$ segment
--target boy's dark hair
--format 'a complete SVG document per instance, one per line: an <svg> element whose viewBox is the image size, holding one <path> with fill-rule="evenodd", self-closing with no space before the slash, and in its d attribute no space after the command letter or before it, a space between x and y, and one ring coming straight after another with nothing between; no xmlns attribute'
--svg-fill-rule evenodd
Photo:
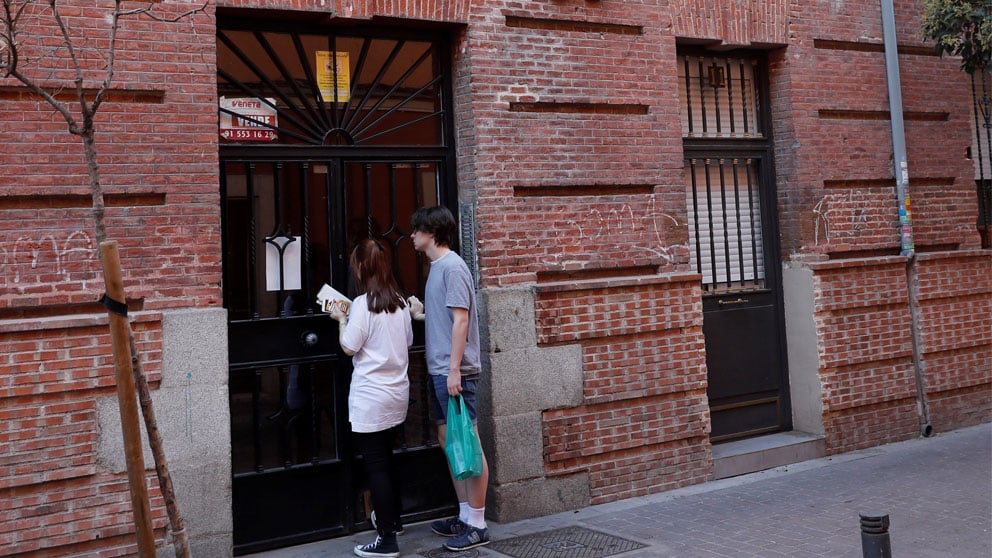
<svg viewBox="0 0 992 558"><path fill-rule="evenodd" d="M414 230L428 233L434 236L435 243L439 246L452 247L457 231L457 224L452 214L448 208L443 206L436 206L427 208L420 208L415 211L411 219L411 224Z"/></svg>

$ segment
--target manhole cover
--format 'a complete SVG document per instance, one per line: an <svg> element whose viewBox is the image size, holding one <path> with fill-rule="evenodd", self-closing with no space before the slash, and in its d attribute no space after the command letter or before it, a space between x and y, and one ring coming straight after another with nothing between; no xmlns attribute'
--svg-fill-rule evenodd
<svg viewBox="0 0 992 558"><path fill-rule="evenodd" d="M495 540L487 547L500 553L516 558L603 558L646 547L646 545L582 527L569 527L560 529L502 540Z"/></svg>

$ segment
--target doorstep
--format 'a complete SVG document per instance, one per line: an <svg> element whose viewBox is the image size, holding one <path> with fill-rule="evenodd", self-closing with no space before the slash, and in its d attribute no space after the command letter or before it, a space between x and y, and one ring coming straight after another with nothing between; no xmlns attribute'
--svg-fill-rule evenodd
<svg viewBox="0 0 992 558"><path fill-rule="evenodd" d="M823 435L792 431L772 434L747 439L715 444L712 447L714 466L714 479L721 479L814 459L825 456L825 443Z"/></svg>

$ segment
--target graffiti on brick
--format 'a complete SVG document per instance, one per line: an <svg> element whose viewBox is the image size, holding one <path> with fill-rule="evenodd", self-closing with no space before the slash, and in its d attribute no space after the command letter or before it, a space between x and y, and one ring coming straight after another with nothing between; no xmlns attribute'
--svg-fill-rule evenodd
<svg viewBox="0 0 992 558"><path fill-rule="evenodd" d="M95 269L95 245L90 234L80 229L64 234L49 234L38 237L22 236L13 241L0 246L0 284L23 291L29 286L56 281L82 281L81 288L86 288L85 281L96 278Z"/></svg>
<svg viewBox="0 0 992 558"><path fill-rule="evenodd" d="M654 197L647 204L637 209L626 203L616 208L605 211L598 208L591 208L583 218L558 219L551 225L558 246L577 243L582 244L596 244L608 239L627 245L630 250L646 252L669 263L676 259L678 252L685 253L688 249L687 244L666 244L665 228L677 228L685 226L674 216L656 209ZM563 256L559 253L553 259L560 260Z"/></svg>
<svg viewBox="0 0 992 558"><path fill-rule="evenodd" d="M870 208L865 199L857 200L854 192L848 192L844 194L829 194L820 199L812 210L815 216L814 239L814 246L830 242L832 237L854 236L868 227Z"/></svg>

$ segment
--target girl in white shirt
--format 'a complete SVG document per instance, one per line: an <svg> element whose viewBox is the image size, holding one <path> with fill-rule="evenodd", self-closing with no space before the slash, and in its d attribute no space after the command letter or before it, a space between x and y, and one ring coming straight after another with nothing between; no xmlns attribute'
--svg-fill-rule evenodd
<svg viewBox="0 0 992 558"><path fill-rule="evenodd" d="M349 417L355 442L365 461L374 511L373 521L378 535L373 543L356 546L353 552L360 557L399 557L396 534L400 527L396 480L393 474L392 457L393 442L399 427L406 419L409 398L408 349L413 341L410 312L393 275L383 246L375 240L365 239L357 243L349 258L359 294L352 303L347 314L338 306L331 313L332 318L339 321L340 343L345 353L353 356L353 370L348 402Z"/></svg>

